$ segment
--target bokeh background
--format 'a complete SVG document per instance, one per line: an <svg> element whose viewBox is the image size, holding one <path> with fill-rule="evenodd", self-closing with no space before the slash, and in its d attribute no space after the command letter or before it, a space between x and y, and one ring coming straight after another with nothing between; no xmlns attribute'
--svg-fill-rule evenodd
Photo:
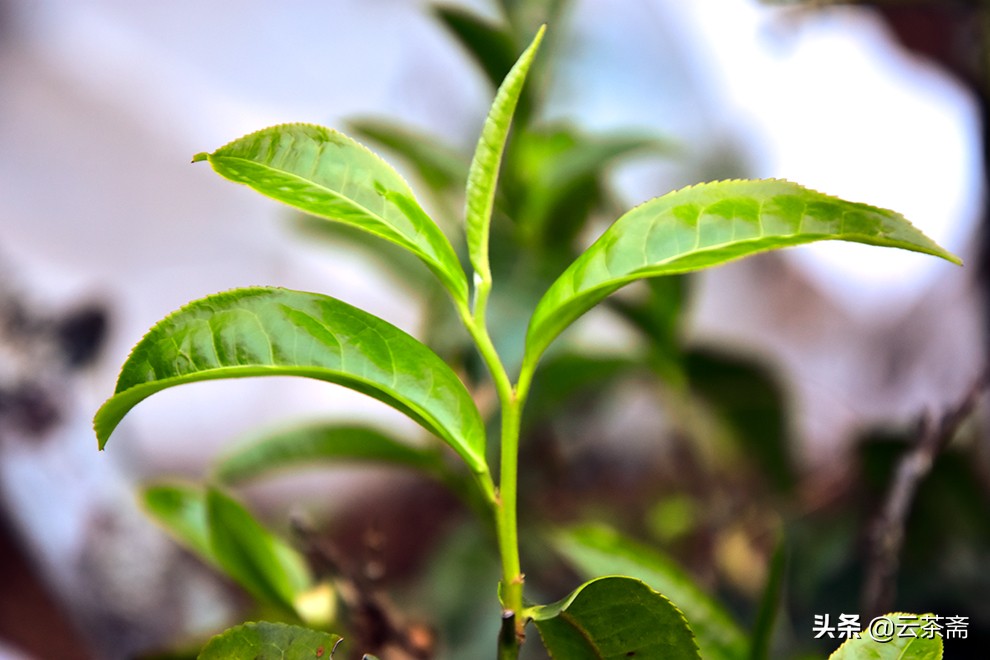
<svg viewBox="0 0 990 660"><path fill-rule="evenodd" d="M530 510L557 522L606 518L679 559L744 621L753 617L777 531L787 529L793 544L788 605L775 642L790 653L823 651L811 634L812 614L857 610L869 547L868 528L923 414L935 418L967 398L986 364L984 257L985 186L986 40L978 10L963 3L760 3L747 0L571 1L554 17L537 121L575 126L588 135L627 132L656 139L664 148L618 161L605 172L609 200L620 209L693 182L730 177L781 177L842 197L897 210L968 263L963 269L919 255L835 243L767 255L691 278L676 324L686 372L738 368L740 381L708 402L730 410L759 384L770 392L771 432L780 454L741 468L734 459L761 453L743 440L732 449L683 431L676 400L643 374L626 374L593 393L575 393L555 420L534 424ZM345 238L316 237L284 208L221 180L190 158L260 127L296 120L345 129L359 118L389 119L469 155L494 89L426 1L353 0L235 3L7 0L0 4L0 407L0 657L130 657L183 645L241 617L245 599L174 544L140 512L132 493L140 483L168 476L201 479L216 456L260 427L316 416L369 421L415 439L416 426L362 396L323 385L278 380L196 385L164 393L135 409L102 454L88 425L131 347L152 324L190 299L238 286L264 284L327 292L421 336L434 313L414 283L391 276ZM242 494L274 526L301 507L355 553L363 551L369 519L387 541L399 601L426 575L439 579L438 595L460 602L455 565L487 570L457 506L411 476L365 469L311 471L253 486ZM972 650L990 629L985 593L990 545L987 512L990 454L985 420L977 415L939 459L908 528L898 608L971 616ZM601 361L637 355L644 339L604 314L590 316L565 339ZM462 620L443 657L476 657L488 647L483 624ZM500 5L479 0L454 4L497 22ZM520 10L534 29L553 3L531 2ZM463 201L426 196L423 203L440 216ZM599 213L578 240L588 241L611 218ZM550 569L541 593L555 594L557 573ZM416 184L416 171L390 157Z"/></svg>

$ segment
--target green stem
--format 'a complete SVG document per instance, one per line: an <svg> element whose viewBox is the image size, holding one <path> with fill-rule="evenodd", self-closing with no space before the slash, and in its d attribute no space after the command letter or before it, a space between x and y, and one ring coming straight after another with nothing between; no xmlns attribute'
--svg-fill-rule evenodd
<svg viewBox="0 0 990 660"><path fill-rule="evenodd" d="M521 411L521 400L512 392L507 403L503 404L502 410L500 487L496 513L497 519L498 538L503 566L502 600L504 609L514 614L517 636L521 637L525 622L520 615L523 607L523 576L521 570L518 546L517 506L518 458Z"/></svg>
<svg viewBox="0 0 990 660"><path fill-rule="evenodd" d="M505 621L512 620L515 642L507 642L505 633L499 637L500 658L517 658L519 643L523 637L525 618L521 615L523 608L523 578L519 555L517 513L518 459L522 409L528 388L528 371L524 370L519 389L514 388L491 340L485 321L485 314L490 287L480 281L475 296L473 313L464 306L459 308L462 320L473 339L492 376L500 400L501 414L500 471L495 509L496 532L503 570L501 595Z"/></svg>

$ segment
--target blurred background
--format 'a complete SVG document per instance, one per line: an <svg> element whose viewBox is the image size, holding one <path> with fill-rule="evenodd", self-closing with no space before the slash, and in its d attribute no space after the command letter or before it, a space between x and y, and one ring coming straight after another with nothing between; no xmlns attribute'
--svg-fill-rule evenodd
<svg viewBox="0 0 990 660"><path fill-rule="evenodd" d="M176 545L140 510L134 492L161 478L203 479L219 455L260 430L300 419L343 419L372 424L418 443L417 426L361 395L320 384L272 379L190 385L141 403L101 453L89 425L129 350L151 325L189 300L241 285L277 285L324 292L380 315L457 361L481 398L486 386L449 313L423 278L373 257L360 237L317 226L189 161L193 155L270 124L303 121L340 128L366 141L411 179L425 206L452 236L463 201L458 187L506 57L515 58L540 23L549 21L548 42L513 138L493 250L505 283L493 301L492 324L500 348L513 356L535 297L606 224L635 203L697 181L739 177L782 177L830 194L896 210L966 262L965 268L901 251L831 243L759 257L667 283L632 288L567 334L537 382L524 451L523 522L565 524L604 521L677 560L745 626L755 617L775 547L789 556L774 649L789 657L833 649L810 632L814 614L868 611L872 531L903 455L947 412L973 404L913 498L892 607L970 617L969 638L948 657L965 657L989 636L990 462L984 391L975 386L986 365L984 126L989 82L985 20L977 2L763 3L750 0L471 2L436 5L420 0L340 0L291 4L32 0L0 2L0 580L0 657L130 658L180 649L244 617L251 605L237 589ZM418 476L354 466L261 480L237 491L276 530L301 511L348 556L374 555L386 568L381 588L435 633L440 657L487 657L498 615L468 582L496 584L497 564L460 503ZM534 532L529 549L534 595L558 598L575 583ZM417 161L394 138L419 134L437 155ZM471 31L472 22L502 27L502 38Z"/></svg>

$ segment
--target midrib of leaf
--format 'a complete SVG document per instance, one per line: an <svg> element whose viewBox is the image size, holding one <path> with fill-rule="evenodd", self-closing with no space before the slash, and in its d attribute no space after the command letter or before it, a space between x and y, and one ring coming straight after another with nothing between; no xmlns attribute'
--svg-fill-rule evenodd
<svg viewBox="0 0 990 660"><path fill-rule="evenodd" d="M595 643L586 629L579 625L578 621L566 610L563 610L556 616L569 624L582 638L590 650L594 653L596 658L603 659L604 657L601 651Z"/></svg>

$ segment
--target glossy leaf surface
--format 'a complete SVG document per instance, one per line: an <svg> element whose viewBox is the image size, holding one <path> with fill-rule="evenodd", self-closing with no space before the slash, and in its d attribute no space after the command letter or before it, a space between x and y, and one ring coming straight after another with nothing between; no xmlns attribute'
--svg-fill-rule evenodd
<svg viewBox="0 0 990 660"><path fill-rule="evenodd" d="M748 644L745 633L713 598L698 588L693 580L671 560L658 552L623 537L611 530L603 527L584 527L561 532L554 537L553 545L583 577L589 577L608 574L621 574L641 579L676 604L690 624L703 657L707 660L734 660L745 658Z"/></svg>
<svg viewBox="0 0 990 660"><path fill-rule="evenodd" d="M885 619L882 630L875 628L872 635L865 628L871 624L864 622L864 630L858 639L854 638L848 639L833 653L829 656L829 660L940 660L943 656L943 644L941 636L930 631L922 637L925 616L934 621L932 615L920 615L900 613L892 613L879 618ZM941 630L942 623L935 623Z"/></svg>
<svg viewBox="0 0 990 660"><path fill-rule="evenodd" d="M626 577L603 577L584 584L563 600L551 605L533 608L530 613L551 657L566 660L624 659L633 657L639 660L697 660L700 656L691 631L683 615L670 601L639 580Z"/></svg>
<svg viewBox="0 0 990 660"><path fill-rule="evenodd" d="M123 416L135 405L155 392L182 384L215 379L260 376L302 376L340 384L383 401L411 417L453 447L477 474L488 474L484 456L485 435L479 413L465 387L449 367L427 347L409 335L381 319L326 295L272 288L247 288L214 295L189 304L157 324L136 346L121 371L114 396L99 409L94 422L101 448Z"/></svg>
<svg viewBox="0 0 990 660"><path fill-rule="evenodd" d="M543 36L545 28L541 28L530 45L512 68L499 88L483 128L469 169L466 194L466 223L469 254L476 276L485 282L491 282L491 276L488 251L490 224L499 169L513 114L532 62Z"/></svg>
<svg viewBox="0 0 990 660"><path fill-rule="evenodd" d="M467 302L467 281L453 248L440 229L419 205L408 185L394 169L369 150L350 138L332 129L306 124L285 124L261 130L234 141L211 153L196 154L193 161L208 160L216 172L233 181L244 184L263 194L310 214L354 226L397 244L417 255L437 276L457 301Z"/></svg>
<svg viewBox="0 0 990 660"><path fill-rule="evenodd" d="M273 433L228 455L217 464L215 474L218 479L230 483L248 480L286 469L317 463L344 464L351 461L384 463L418 470L429 473L438 473L444 470L443 458L436 452L411 446L396 440L371 427L323 423L315 423L309 425Z"/></svg>
<svg viewBox="0 0 990 660"><path fill-rule="evenodd" d="M759 252L823 240L834 239L905 249L931 254L959 264L958 259L938 246L897 213L863 204L848 202L781 180L746 181L741 180L707 183L679 190L642 204L622 216L557 279L538 304L528 328L526 361L531 369L554 338L571 323L608 295L636 279L700 270Z"/></svg>
<svg viewBox="0 0 990 660"><path fill-rule="evenodd" d="M338 635L280 623L258 622L244 624L227 630L211 639L198 656L199 660L329 660L342 638Z"/></svg>

